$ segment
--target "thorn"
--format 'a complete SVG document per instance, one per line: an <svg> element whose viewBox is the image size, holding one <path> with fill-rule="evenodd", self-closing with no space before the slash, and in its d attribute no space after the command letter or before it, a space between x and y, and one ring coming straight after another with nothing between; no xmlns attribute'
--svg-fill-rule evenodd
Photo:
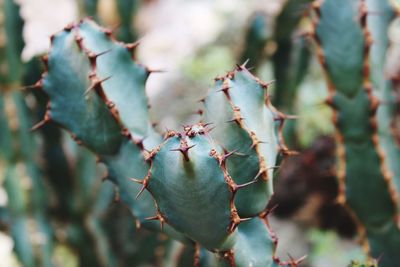
<svg viewBox="0 0 400 267"><path fill-rule="evenodd" d="M242 65L240 67L244 69L246 68L246 66L250 60L249 58L247 59L246 60L243 64L242 62Z"/></svg>
<svg viewBox="0 0 400 267"><path fill-rule="evenodd" d="M229 152L224 149L225 150L225 154L221 156L219 160L219 164L220 166L224 165L224 164L228 158L235 154L236 154L237 150L237 149L234 150Z"/></svg>
<svg viewBox="0 0 400 267"><path fill-rule="evenodd" d="M299 152L294 150L290 150L286 148L282 148L280 149L282 154L285 156L291 156L298 155L299 153Z"/></svg>
<svg viewBox="0 0 400 267"><path fill-rule="evenodd" d="M262 174L266 173L266 169L260 169L256 176L255 176L253 180L258 180L258 179Z"/></svg>
<svg viewBox="0 0 400 267"><path fill-rule="evenodd" d="M201 126L205 127L215 124L212 122L208 122L206 123L203 122L199 123Z"/></svg>
<svg viewBox="0 0 400 267"><path fill-rule="evenodd" d="M227 91L233 87L225 86L227 87L223 87L220 89L216 91L219 92L223 92L228 98L229 96L229 92Z"/></svg>
<svg viewBox="0 0 400 267"><path fill-rule="evenodd" d="M187 146L187 143L186 145L182 145L178 148L174 149L171 149L171 151L177 151L181 152L184 157L185 161L189 161L188 151L195 146L197 145L195 144L191 146Z"/></svg>
<svg viewBox="0 0 400 267"><path fill-rule="evenodd" d="M134 178L130 178L130 180L137 183L142 184L142 186L138 193L137 194L135 198L136 199L138 199L143 192L147 187L148 183L149 175L148 175L142 180L141 180Z"/></svg>
<svg viewBox="0 0 400 267"><path fill-rule="evenodd" d="M125 47L126 48L127 48L130 53L133 54L135 50L139 45L141 41L142 40L138 40L138 41L132 43L128 43L124 45Z"/></svg>
<svg viewBox="0 0 400 267"><path fill-rule="evenodd" d="M263 89L268 89L268 87L272 84L276 82L276 80L272 80L268 82L264 82L259 79L257 79L257 81L261 86Z"/></svg>
<svg viewBox="0 0 400 267"><path fill-rule="evenodd" d="M106 54L110 52L111 51L113 50L111 49L107 49L109 50L106 50L102 52L96 54L96 53L90 51L89 53L88 51L88 56L92 66L95 66L96 60L98 57Z"/></svg>
<svg viewBox="0 0 400 267"><path fill-rule="evenodd" d="M268 169L278 169L281 167L279 166L272 166L270 167L266 168Z"/></svg>
<svg viewBox="0 0 400 267"><path fill-rule="evenodd" d="M305 255L300 258L296 260L295 260L294 264L295 262L296 266L307 258L307 255Z"/></svg>
<svg viewBox="0 0 400 267"><path fill-rule="evenodd" d="M44 119L37 123L33 126L31 127L30 131L32 132L37 130L41 128L47 123L51 120L51 118L47 110L46 113L44 117Z"/></svg>
<svg viewBox="0 0 400 267"><path fill-rule="evenodd" d="M237 117L239 118L234 118L230 120L226 121L226 123L231 123L236 122L234 123L240 124L241 121L246 119L242 117Z"/></svg>
<svg viewBox="0 0 400 267"><path fill-rule="evenodd" d="M234 189L235 192L241 189L256 183L258 182L258 177L256 177L256 178L249 182L243 184L237 185L235 185L233 189Z"/></svg>
<svg viewBox="0 0 400 267"><path fill-rule="evenodd" d="M155 69L151 69L147 67L146 68L146 72L147 70L148 74L155 73L165 73L166 71L165 70Z"/></svg>
<svg viewBox="0 0 400 267"><path fill-rule="evenodd" d="M39 80L39 81L32 85L24 86L20 89L22 90L33 89L42 89L43 85L43 81L41 80Z"/></svg>
<svg viewBox="0 0 400 267"><path fill-rule="evenodd" d="M111 78L113 76L108 76L108 77L101 79L96 78L98 77L93 78L92 83L92 84L84 93L85 96L87 96L90 91L94 89L100 85L104 82Z"/></svg>
<svg viewBox="0 0 400 267"><path fill-rule="evenodd" d="M267 208L259 214L259 217L264 218L265 218L269 215L273 213L279 205L280 204L276 204L271 208L269 209Z"/></svg>
<svg viewBox="0 0 400 267"><path fill-rule="evenodd" d="M163 230L163 225L164 227L165 220L161 214L159 213L161 212L157 212L157 215L150 217L144 219L147 220L159 220L160 222L161 230Z"/></svg>
<svg viewBox="0 0 400 267"><path fill-rule="evenodd" d="M258 140L254 141L253 141L252 145L250 147L251 149L255 148L258 144L266 144L269 142Z"/></svg>

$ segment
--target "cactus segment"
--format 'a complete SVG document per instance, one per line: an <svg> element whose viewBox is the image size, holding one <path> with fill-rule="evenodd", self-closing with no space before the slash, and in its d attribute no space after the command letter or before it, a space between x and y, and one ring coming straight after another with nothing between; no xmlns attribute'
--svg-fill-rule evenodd
<svg viewBox="0 0 400 267"><path fill-rule="evenodd" d="M371 81L382 104L378 106L377 114L379 141L386 156L386 163L393 176L394 184L398 192L400 192L400 164L397 163L400 161L400 148L395 135L395 129L393 129L393 122L396 116L396 102L394 93L396 81L396 77L387 77L386 68L385 64L390 64L386 60L390 55L387 54L389 44L390 46L388 33L389 27L394 18L395 11L388 1L370 0L366 1L367 9L382 15L378 16L371 15L367 17L367 24L372 36L372 40L380 40L372 42L370 55L371 75ZM398 209L400 206L400 198L398 198Z"/></svg>
<svg viewBox="0 0 400 267"><path fill-rule="evenodd" d="M205 100L205 107L203 121L211 124L216 127L210 133L216 143L229 152L233 152L227 161L227 170L237 184L254 183L239 191L234 201L240 216L249 217L259 213L265 208L272 193L272 178L279 150L285 148L280 144L276 129L276 119L280 118L279 114L271 105L265 89L269 86L255 78L243 65L240 68L217 80L215 86Z"/></svg>
<svg viewBox="0 0 400 267"><path fill-rule="evenodd" d="M139 5L140 1L136 0L118 0L116 1L117 5L117 9L119 14L120 20L120 26L118 30L118 38L122 40L124 42L131 42L131 41L136 39L136 34L133 29L132 25L133 21L133 18L136 12L137 6Z"/></svg>
<svg viewBox="0 0 400 267"><path fill-rule="evenodd" d="M392 173L389 169L390 163L388 164L378 136L378 126L381 122L377 120L376 112L380 103L374 94L370 76L370 64L369 57L372 40L367 25L367 11L366 1L326 0L314 2L314 21L318 57L327 77L330 95L327 102L334 110L334 122L336 126L339 150L339 202L347 203L365 228L373 257L379 257L382 252L381 266L393 266L392 262L399 262L399 254L395 252L400 246L398 222L398 193L394 185ZM372 69L379 65L377 61L378 56L372 56ZM375 85L382 84L382 79L372 79ZM375 69L372 73L377 74L383 70ZM379 47L374 51L379 55Z"/></svg>
<svg viewBox="0 0 400 267"><path fill-rule="evenodd" d="M251 19L246 33L244 47L240 57L240 62L244 62L249 59L254 66L259 66L262 60L265 53L265 48L267 42L271 37L271 23L266 14L262 12L256 12Z"/></svg>
<svg viewBox="0 0 400 267"><path fill-rule="evenodd" d="M118 112L106 97L103 91L102 78L98 78L96 62L91 59L89 50L84 46L82 37L74 25L65 29L52 38L52 47L48 59L48 69L40 83L50 100L45 117L57 123L72 133L73 138L79 143L83 144L99 156L100 160L106 164L109 173L106 177L118 185L122 201L127 204L133 213L138 216L138 224L155 230L157 225L153 222L146 222L146 218L154 214L155 209L153 199L144 191L143 199L136 201L134 196L141 186L131 182L129 177L140 177L147 172L149 167L145 160L143 148L130 139L130 135L125 132L119 122ZM168 226L163 230L180 240L187 242L187 239ZM66 80L65 77L75 77Z"/></svg>
<svg viewBox="0 0 400 267"><path fill-rule="evenodd" d="M74 134L74 138L86 144L90 150L96 151L100 154L115 154L122 142L122 137L120 127L99 95L92 91L85 96L85 92L90 88L98 89L101 84L95 75L85 52L81 50L75 36L68 30L64 30L53 37L52 46L53 47L48 59L49 69L43 82L43 90L47 93L51 100L45 119L52 120L69 130ZM94 74L91 81L90 74Z"/></svg>
<svg viewBox="0 0 400 267"><path fill-rule="evenodd" d="M359 5L359 1L324 1L319 10L321 16L319 17L318 24L316 28L316 35L322 47L324 57L322 63L326 68L333 87L342 94L349 98L354 97L362 88L364 77L363 71L365 58L365 49L368 45L369 40L365 40L365 38L362 26L357 20L359 17L358 11Z"/></svg>
<svg viewBox="0 0 400 267"><path fill-rule="evenodd" d="M83 46L89 48L94 55L101 55L96 57L96 71L98 76L103 78L110 77L102 86L107 99L117 108L119 117L124 127L128 129L134 140L142 141L145 148L151 150L162 141L161 137L154 129L151 124L148 106L148 100L145 91L145 83L150 72L147 68L135 62L132 58L133 49L138 45L137 43L131 44L118 43L112 40L109 35L92 21L86 20L79 24L79 33L83 39Z"/></svg>
<svg viewBox="0 0 400 267"><path fill-rule="evenodd" d="M21 53L25 44L23 40L22 34L24 22L20 16L20 9L19 5L12 0L6 0L2 2L2 7L4 11L4 21L2 27L4 27L6 38L6 47L1 49L5 52L4 58L5 57L7 64L5 68L3 67L0 71L0 83L10 83L8 84L17 83L20 79L23 72L23 68L21 60ZM3 73L4 69L6 70L6 73Z"/></svg>
<svg viewBox="0 0 400 267"><path fill-rule="evenodd" d="M188 129L184 134L177 134L167 139L153 158L149 175L145 178L143 183L150 192L156 201L158 209L157 215L161 223L166 222L210 250L224 250L231 248L231 233L235 229L230 226L234 217L235 208L232 202L234 196L228 184L230 177L223 169L215 157L216 152L207 137L201 135L194 129ZM200 124L199 131L205 131Z"/></svg>

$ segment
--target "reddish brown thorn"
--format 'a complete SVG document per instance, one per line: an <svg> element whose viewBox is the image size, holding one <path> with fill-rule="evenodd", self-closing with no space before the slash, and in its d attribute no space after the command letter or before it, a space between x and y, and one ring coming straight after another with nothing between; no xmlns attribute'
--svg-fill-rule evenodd
<svg viewBox="0 0 400 267"><path fill-rule="evenodd" d="M272 80L268 82L264 82L258 79L257 81L261 86L263 89L268 89L268 88L271 84L275 83L275 80Z"/></svg>
<svg viewBox="0 0 400 267"><path fill-rule="evenodd" d="M234 192L235 192L241 189L256 183L258 182L258 176L257 178L252 180L252 181L242 184L238 185L235 185L233 188Z"/></svg>
<svg viewBox="0 0 400 267"><path fill-rule="evenodd" d="M111 78L113 76L108 76L108 77L101 79L100 79L96 77L95 76L92 80L92 84L91 85L84 93L85 96L88 95L89 92L94 89L101 85L101 84Z"/></svg>
<svg viewBox="0 0 400 267"><path fill-rule="evenodd" d="M38 89L38 90L42 89L43 85L43 83L42 79L40 80L34 84L32 85L24 86L20 89L24 90L31 89L36 89L34 90Z"/></svg>
<svg viewBox="0 0 400 267"><path fill-rule="evenodd" d="M225 154L220 157L219 160L219 164L220 166L224 165L224 164L228 158L235 154L236 154L237 150L235 150L228 152L228 151L224 149Z"/></svg>
<svg viewBox="0 0 400 267"><path fill-rule="evenodd" d="M100 56L104 55L110 52L113 49L110 49L106 50L102 52L96 54L96 53L90 51L89 53L88 51L88 56L91 63L92 67L94 67L96 63L96 59Z"/></svg>
<svg viewBox="0 0 400 267"><path fill-rule="evenodd" d="M121 26L118 24L114 26L109 28L101 28L101 31L105 33L105 34L110 37L114 34L113 33Z"/></svg>
<svg viewBox="0 0 400 267"><path fill-rule="evenodd" d="M146 70L148 74L155 73L164 73L167 71L163 70L155 69L151 69L147 67L146 66Z"/></svg>
<svg viewBox="0 0 400 267"><path fill-rule="evenodd" d="M285 156L291 156L298 155L299 153L299 152L294 150L290 150L286 148L282 148L280 149L282 154Z"/></svg>
<svg viewBox="0 0 400 267"><path fill-rule="evenodd" d="M297 115L291 115L283 114L283 119L286 120L295 120L299 119L299 116Z"/></svg>
<svg viewBox="0 0 400 267"><path fill-rule="evenodd" d="M287 264L291 267L297 267L299 263L300 263L308 256L306 255L305 255L302 257L296 260L288 253L287 254L290 260Z"/></svg>
<svg viewBox="0 0 400 267"><path fill-rule="evenodd" d="M129 43L124 45L128 50L131 54L133 54L135 50L139 45L140 44L140 40L137 41L133 43Z"/></svg>
<svg viewBox="0 0 400 267"><path fill-rule="evenodd" d="M262 211L259 215L260 218L265 218L269 215L273 213L279 205L280 204L275 204L272 208L268 209L269 208L265 208L264 211Z"/></svg>
<svg viewBox="0 0 400 267"><path fill-rule="evenodd" d="M258 179L261 175L265 174L267 170L265 169L260 169L259 171L253 179L254 180L258 180Z"/></svg>
<svg viewBox="0 0 400 267"><path fill-rule="evenodd" d="M49 112L47 111L44 117L44 119L34 125L30 130L31 132L32 130L32 132L37 130L41 128L47 123L51 120L51 118Z"/></svg>
<svg viewBox="0 0 400 267"><path fill-rule="evenodd" d="M144 219L147 220L159 220L160 222L161 230L163 230L163 225L164 227L165 220L159 211L158 213L157 211L157 215L150 217Z"/></svg>
<svg viewBox="0 0 400 267"><path fill-rule="evenodd" d="M242 118L244 117L240 117L238 118L234 118L230 120L226 121L226 123L231 123L236 122L234 123L240 124L241 121L246 119Z"/></svg>
<svg viewBox="0 0 400 267"><path fill-rule="evenodd" d="M185 161L189 161L188 151L196 145L197 144L195 144L191 146L183 145L178 148L174 149L171 149L171 151L177 151L181 152L184 157Z"/></svg>
<svg viewBox="0 0 400 267"><path fill-rule="evenodd" d="M202 103L205 103L205 97L200 99L196 102Z"/></svg>
<svg viewBox="0 0 400 267"><path fill-rule="evenodd" d="M135 198L138 199L139 197L147 187L148 183L148 180L149 176L147 176L142 180L141 180L134 178L130 178L131 181L132 179L132 181L137 183L142 184L142 186L138 193L137 194Z"/></svg>
<svg viewBox="0 0 400 267"><path fill-rule="evenodd" d="M262 144L266 144L269 142L258 140L254 141L253 141L252 145L249 147L252 149L256 147L257 145Z"/></svg>
<svg viewBox="0 0 400 267"><path fill-rule="evenodd" d="M225 86L220 89L216 91L218 92L222 92L228 97L229 97L229 93L228 90L232 88L228 86Z"/></svg>

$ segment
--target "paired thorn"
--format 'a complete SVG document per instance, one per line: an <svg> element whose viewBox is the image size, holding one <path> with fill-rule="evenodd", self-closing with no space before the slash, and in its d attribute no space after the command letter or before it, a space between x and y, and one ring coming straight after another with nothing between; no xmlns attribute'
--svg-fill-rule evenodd
<svg viewBox="0 0 400 267"><path fill-rule="evenodd" d="M288 263L291 267L295 267L299 265L298 264L305 260L307 257L307 255L305 255L300 258L296 260L288 253L287 254L290 259L290 262Z"/></svg>
<svg viewBox="0 0 400 267"><path fill-rule="evenodd" d="M157 220L160 221L161 230L163 230L164 225L165 221L164 217L163 217L159 211L158 210L157 215L151 217L145 218L145 220L149 220L149 221L153 220Z"/></svg>
<svg viewBox="0 0 400 267"><path fill-rule="evenodd" d="M195 146L196 146L196 144L189 146L188 146L186 141L182 140L181 143L180 147L175 149L171 149L170 151L177 151L181 152L181 153L183 156L185 161L189 161L189 158L188 151Z"/></svg>
<svg viewBox="0 0 400 267"><path fill-rule="evenodd" d="M230 223L228 231L231 233L235 231L235 230L239 225L241 223L252 219L252 217L244 218L240 218L237 212L238 211L234 211L231 216L231 223Z"/></svg>
<svg viewBox="0 0 400 267"><path fill-rule="evenodd" d="M234 150L229 152L228 151L224 149L224 153L223 155L218 157L219 165L221 166L225 165L226 162L228 158L232 156L232 155L236 155L237 153L237 149Z"/></svg>
<svg viewBox="0 0 400 267"><path fill-rule="evenodd" d="M272 80L267 82L261 81L260 79L256 79L258 83L263 89L268 89L268 87L272 84L276 82L276 80Z"/></svg>
<svg viewBox="0 0 400 267"><path fill-rule="evenodd" d="M138 199L140 196L144 191L147 187L148 183L148 181L150 177L148 174L143 180L141 180L134 178L130 178L131 181L138 183L142 185L141 189L140 189L135 198Z"/></svg>

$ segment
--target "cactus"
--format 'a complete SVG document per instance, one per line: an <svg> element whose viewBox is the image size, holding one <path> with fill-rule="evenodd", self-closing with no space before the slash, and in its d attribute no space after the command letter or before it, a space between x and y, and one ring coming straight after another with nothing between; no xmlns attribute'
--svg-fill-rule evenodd
<svg viewBox="0 0 400 267"><path fill-rule="evenodd" d="M111 33L88 19L68 27L51 38L52 48L46 60L46 70L42 78L36 85L36 89L42 89L49 97L45 118L33 128L39 128L51 120L69 131L76 142L89 148L108 169L107 179L113 182L118 188L121 199L131 210L139 226L155 231L160 231L194 249L193 262L195 266L202 266L211 259L202 247L216 254L215 266L247 266L251 264L258 266L295 266L300 261L282 262L275 256L276 237L270 229L265 208L272 192L272 178L279 152L291 154L282 141L280 133L283 123L287 118L270 104L266 91L268 85L252 75L244 65L216 80L216 87L205 100L205 119L216 125L212 132L208 123L200 123L185 127L183 132L167 131L165 141L151 126L144 84L151 70L136 63L132 58L132 53L137 44L124 44L115 41ZM241 161L246 162L251 168L241 169L234 165ZM265 124L259 124L253 114L263 114ZM224 108L218 117L211 108ZM228 140L220 137L227 131L232 138Z"/></svg>
<svg viewBox="0 0 400 267"><path fill-rule="evenodd" d="M382 62L387 46L387 27L391 15L386 10L388 4L384 1L364 1L327 0L314 2L313 9L314 36L317 44L317 54L327 78L330 95L327 102L334 110L333 122L336 124L337 134L339 165L338 175L339 181L339 201L352 209L359 225L360 234L365 234L368 241L364 244L369 247L373 257L380 257L380 266L395 266L399 261L400 234L398 210L399 203L398 192L395 181L398 180L397 164L396 145L388 132L387 122L391 117L388 107L383 107L374 91L381 97L387 97L388 94L383 75ZM369 8L375 12L380 12L384 15L369 18ZM390 163L393 159L396 163Z"/></svg>

